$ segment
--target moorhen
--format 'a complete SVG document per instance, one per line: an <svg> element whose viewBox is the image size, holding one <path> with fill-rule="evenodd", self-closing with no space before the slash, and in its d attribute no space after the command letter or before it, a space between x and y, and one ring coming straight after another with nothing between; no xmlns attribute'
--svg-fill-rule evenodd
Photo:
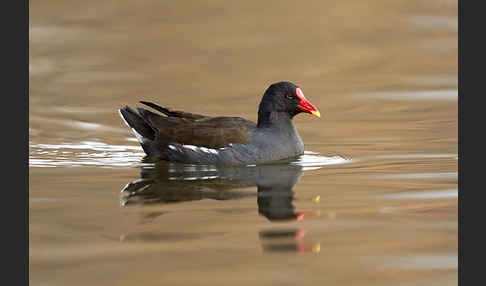
<svg viewBox="0 0 486 286"><path fill-rule="evenodd" d="M166 115L164 116L139 107L135 110L127 106L118 111L127 125L134 133L149 158L191 164L220 165L249 165L265 163L302 155L304 151L304 145L292 121L293 117L302 112L306 112L320 118L320 112L305 97L301 89L291 82L280 82L272 84L265 92L259 106L257 123L238 117L213 117L168 109L150 102L140 101L140 102Z"/></svg>

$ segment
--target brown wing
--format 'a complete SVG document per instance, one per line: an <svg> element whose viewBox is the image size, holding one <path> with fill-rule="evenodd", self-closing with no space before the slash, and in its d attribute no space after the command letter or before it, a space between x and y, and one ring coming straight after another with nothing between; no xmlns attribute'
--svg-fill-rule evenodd
<svg viewBox="0 0 486 286"><path fill-rule="evenodd" d="M243 118L235 117L215 117L196 121L191 123L186 123L178 128L176 128L176 132L178 132L177 141L176 142L188 145L202 146L209 148L221 148L227 146L231 143L236 144L248 144L249 134L256 126L256 124Z"/></svg>
<svg viewBox="0 0 486 286"><path fill-rule="evenodd" d="M154 109L160 112L161 112L169 117L174 117L183 118L194 121L199 119L210 118L212 117L210 117L202 115L180 111L172 110L168 108L160 106L151 102L141 101L139 102L143 104L153 108Z"/></svg>
<svg viewBox="0 0 486 286"><path fill-rule="evenodd" d="M144 102L144 104L150 106L169 116L162 116L138 107L138 111L141 116L156 133L154 144L159 149L167 148L168 143L176 143L211 148L219 148L227 146L231 143L238 144L236 143L244 144L248 143L249 133L257 126L254 122L238 117L212 117L184 112L170 110L159 106L157 108Z"/></svg>

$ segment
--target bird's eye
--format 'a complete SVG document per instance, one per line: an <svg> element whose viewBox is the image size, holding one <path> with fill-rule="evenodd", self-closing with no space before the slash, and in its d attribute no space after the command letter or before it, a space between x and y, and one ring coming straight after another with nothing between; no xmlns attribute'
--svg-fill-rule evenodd
<svg viewBox="0 0 486 286"><path fill-rule="evenodd" d="M293 96L289 94L287 94L286 97L288 99L293 99Z"/></svg>

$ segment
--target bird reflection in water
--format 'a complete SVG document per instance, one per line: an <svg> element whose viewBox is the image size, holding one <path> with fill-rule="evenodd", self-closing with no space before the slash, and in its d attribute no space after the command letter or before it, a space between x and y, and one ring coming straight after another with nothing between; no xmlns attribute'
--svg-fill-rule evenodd
<svg viewBox="0 0 486 286"><path fill-rule="evenodd" d="M141 167L141 178L127 184L121 191L121 206L128 206L134 204L161 204L185 202L205 199L226 200L238 199L257 196L258 213L273 222L302 221L305 217L318 216L320 212L296 212L293 203L295 192L291 189L299 182L304 170L301 166L286 164L280 164L253 166L228 166L222 167L198 165L187 165L163 162L157 162L154 167ZM261 230L259 235L264 251L268 252L283 251L311 252L318 253L320 248L318 243L306 244L302 242L304 236L309 230L295 227L275 230ZM252 187L257 186L257 193L244 191L239 189Z"/></svg>
<svg viewBox="0 0 486 286"><path fill-rule="evenodd" d="M318 253L320 252L320 242L309 243L303 241L303 238L308 231L307 229L303 228L297 228L295 229L269 230L265 231L260 231L259 236L262 243L263 250L266 252L296 252L303 253L307 252Z"/></svg>

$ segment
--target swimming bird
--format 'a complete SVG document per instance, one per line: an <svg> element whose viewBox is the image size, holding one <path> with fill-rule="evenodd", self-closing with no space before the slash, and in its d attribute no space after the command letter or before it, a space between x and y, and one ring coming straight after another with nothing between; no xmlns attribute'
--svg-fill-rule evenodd
<svg viewBox="0 0 486 286"><path fill-rule="evenodd" d="M149 158L190 164L219 165L249 165L265 163L302 155L304 151L304 145L292 120L299 113L307 113L320 118L320 111L308 101L300 87L290 82L285 81L272 84L265 91L259 106L257 123L240 117L229 117L223 116L215 117L174 110L160 106L151 102L141 101L139 102L163 114L158 114L137 106L137 111L127 106L118 110L126 124L133 132Z"/></svg>

